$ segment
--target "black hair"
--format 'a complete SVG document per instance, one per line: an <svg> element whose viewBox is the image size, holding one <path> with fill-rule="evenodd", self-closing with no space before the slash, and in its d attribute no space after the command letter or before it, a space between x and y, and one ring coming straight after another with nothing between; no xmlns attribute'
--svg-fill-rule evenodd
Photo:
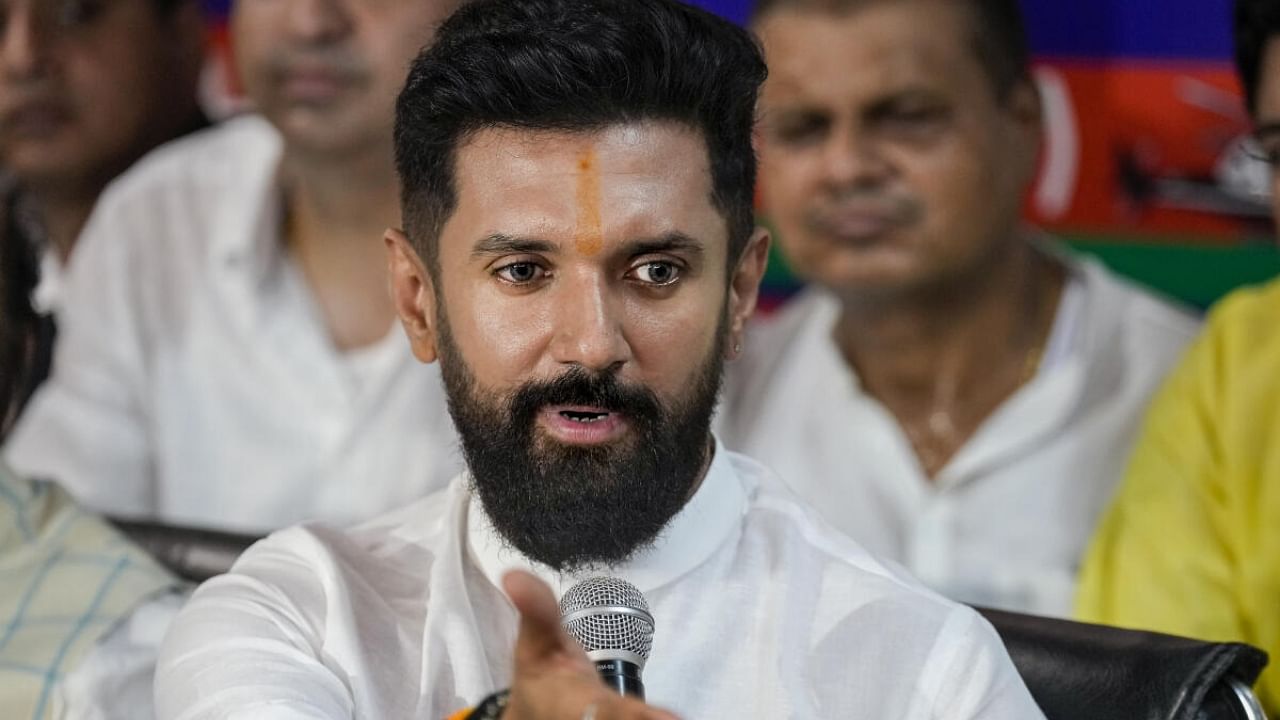
<svg viewBox="0 0 1280 720"><path fill-rule="evenodd" d="M50 317L39 314L31 304L31 295L39 280L38 249L18 219L19 193L11 187L0 191L0 441L5 438L35 389L48 376L53 340L53 325Z"/></svg>
<svg viewBox="0 0 1280 720"><path fill-rule="evenodd" d="M987 74L998 99L1004 99L1014 87L1031 79L1029 45L1018 0L962 0L971 12L972 21L970 30L975 53ZM751 15L753 24L774 10L793 9L839 13L890 0L756 0Z"/></svg>
<svg viewBox="0 0 1280 720"><path fill-rule="evenodd" d="M700 132L706 144L713 183L712 203L726 218L730 266L737 262L754 226L753 204L756 164L752 143L756 98L767 71L759 48L748 32L708 12L671 0L478 0L464 6L442 25L432 46L416 57L396 107L395 155L402 186L402 212L407 234L434 273L437 266L439 232L457 204L454 167L457 150L471 132L493 127L591 132L619 124L653 120L678 122Z"/></svg>
<svg viewBox="0 0 1280 720"><path fill-rule="evenodd" d="M1245 95L1247 107L1251 115L1256 114L1262 61L1269 41L1280 36L1280 5L1274 0L1237 0L1235 7L1234 35L1236 63Z"/></svg>

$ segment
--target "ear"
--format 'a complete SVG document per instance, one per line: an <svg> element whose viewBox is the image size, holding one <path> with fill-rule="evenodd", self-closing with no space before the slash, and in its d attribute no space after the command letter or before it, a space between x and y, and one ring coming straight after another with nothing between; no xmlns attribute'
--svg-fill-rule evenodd
<svg viewBox="0 0 1280 720"><path fill-rule="evenodd" d="M1034 174L1043 138L1043 106L1039 86L1033 75L1018 82L1009 90L1004 102L1006 112L1017 138L1024 145L1020 156L1029 158L1029 172Z"/></svg>
<svg viewBox="0 0 1280 720"><path fill-rule="evenodd" d="M759 288L767 266L771 238L768 230L763 227L757 227L745 247L730 279L728 305L730 326L729 331L729 357L734 358L739 354L747 323L756 310L759 294Z"/></svg>
<svg viewBox="0 0 1280 720"><path fill-rule="evenodd" d="M436 316L436 298L432 279L416 250L412 247L403 231L391 228L384 233L384 241L387 252L388 276L392 299L415 356L423 363L431 363L437 359Z"/></svg>

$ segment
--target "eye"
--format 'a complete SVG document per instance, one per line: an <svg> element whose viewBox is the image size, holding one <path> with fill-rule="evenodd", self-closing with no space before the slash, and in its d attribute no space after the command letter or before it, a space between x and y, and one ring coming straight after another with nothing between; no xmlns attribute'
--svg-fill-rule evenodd
<svg viewBox="0 0 1280 720"><path fill-rule="evenodd" d="M914 125L940 121L945 116L945 112L941 108L933 107L924 107L922 108L916 108L902 109L895 113L889 116L889 120L900 123Z"/></svg>
<svg viewBox="0 0 1280 720"><path fill-rule="evenodd" d="M947 104L930 97L906 97L893 99L873 109L867 116L868 125L886 137L908 140L922 140L932 138L945 129L951 117L951 109Z"/></svg>
<svg viewBox="0 0 1280 720"><path fill-rule="evenodd" d="M674 263L663 261L650 261L635 267L630 274L643 283L655 286L667 286L676 282L680 277L680 270Z"/></svg>
<svg viewBox="0 0 1280 720"><path fill-rule="evenodd" d="M935 106L931 107L909 107L897 108L885 115L883 119L885 125L889 127L911 131L927 130L938 126L945 120L947 115L946 110L940 107Z"/></svg>
<svg viewBox="0 0 1280 720"><path fill-rule="evenodd" d="M525 285L536 281L545 275L545 271L535 263L526 261L511 263L497 269L496 274L499 278L509 283L517 285Z"/></svg>
<svg viewBox="0 0 1280 720"><path fill-rule="evenodd" d="M800 113L785 113L781 114L766 126L771 132L773 139L780 144L791 145L801 145L819 142L827 135L831 124L830 118L819 112L802 112Z"/></svg>

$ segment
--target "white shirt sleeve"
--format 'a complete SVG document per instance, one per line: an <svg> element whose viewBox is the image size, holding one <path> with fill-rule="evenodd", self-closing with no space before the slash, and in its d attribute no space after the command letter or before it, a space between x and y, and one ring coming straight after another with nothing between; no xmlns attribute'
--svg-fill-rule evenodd
<svg viewBox="0 0 1280 720"><path fill-rule="evenodd" d="M999 636L987 621L968 607L959 607L951 614L939 633L931 660L922 677L922 683L926 685L923 697L932 698L932 708L925 716L939 720L1027 720L1044 717L1011 662Z"/></svg>
<svg viewBox="0 0 1280 720"><path fill-rule="evenodd" d="M148 720L153 717L153 680L157 653L162 637L182 605L186 593L176 591L162 595L142 605L100 640L95 647L61 683L59 689L63 711L57 716L70 720Z"/></svg>
<svg viewBox="0 0 1280 720"><path fill-rule="evenodd" d="M108 189L79 240L67 272L62 310L57 314L58 336L51 377L32 399L4 450L11 465L23 475L57 481L85 506L108 514L141 515L154 510L146 411L147 363L140 312L142 287L146 285L148 263L134 256L139 245L132 236L145 231L137 208L132 212Z"/></svg>
<svg viewBox="0 0 1280 720"><path fill-rule="evenodd" d="M156 717L160 720L223 720L236 717L272 720L350 720L355 717L355 702L348 684L325 664L317 627L323 627L322 613L328 598L315 576L298 557L275 542L277 536L258 544L229 574L212 579L200 587L178 617L161 647L155 686Z"/></svg>

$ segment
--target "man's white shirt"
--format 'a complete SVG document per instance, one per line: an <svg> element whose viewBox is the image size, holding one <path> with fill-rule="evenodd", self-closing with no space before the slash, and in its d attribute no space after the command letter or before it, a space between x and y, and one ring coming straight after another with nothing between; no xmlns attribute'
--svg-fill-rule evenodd
<svg viewBox="0 0 1280 720"><path fill-rule="evenodd" d="M255 532L280 528L308 519L350 522L375 516L444 486L462 468L437 368L417 363L400 328L390 326L382 342L349 354L334 348L312 294L281 241L282 201L277 175L283 146L277 132L261 118L245 116L156 150L107 188L79 241L63 289L59 342L51 380L36 395L4 450L12 465L24 475L54 479L90 508L110 513Z"/></svg>
<svg viewBox="0 0 1280 720"><path fill-rule="evenodd" d="M1115 277L1098 262L1064 257L1070 274L1037 375L999 407L933 480L925 475L903 430L885 407L863 389L831 337L839 312L838 300L821 290L807 289L778 315L755 326L740 361L730 365L718 427L725 444L773 468L804 501L874 554L901 563L928 586L958 601L1044 615L1069 616L1079 562L1097 519L1119 478L1148 400L1199 327L1196 318Z"/></svg>
<svg viewBox="0 0 1280 720"><path fill-rule="evenodd" d="M462 476L441 495L348 531L308 525L283 531L249 549L230 574L211 580L197 591L164 640L157 675L157 715L162 720L221 718L443 718L510 684L518 615L500 589L500 577L509 568L522 567L544 578L558 595L587 575L604 573L627 580L644 592L656 621L653 649L643 675L649 702L688 718L1042 719L993 629L976 613L925 590L900 570L880 563L810 513L762 466L719 447L700 488L652 547L616 569L563 576L530 562L503 544Z"/></svg>

